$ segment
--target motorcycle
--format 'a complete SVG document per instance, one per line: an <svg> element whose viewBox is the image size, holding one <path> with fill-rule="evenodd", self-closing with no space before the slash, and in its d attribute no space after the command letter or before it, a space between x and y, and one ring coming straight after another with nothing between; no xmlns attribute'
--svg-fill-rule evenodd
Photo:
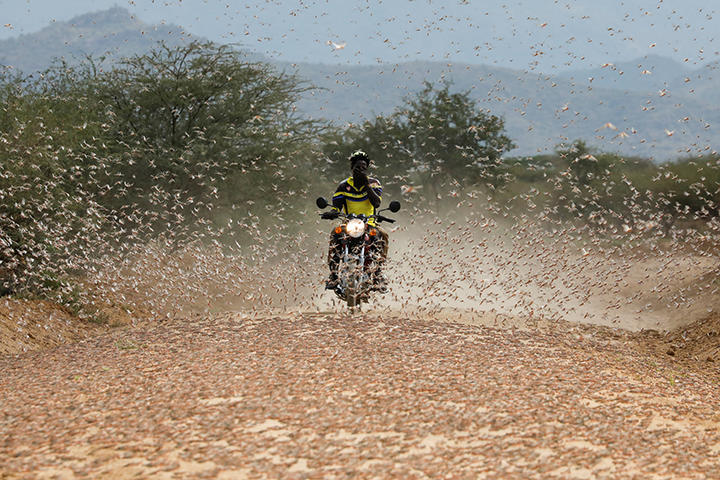
<svg viewBox="0 0 720 480"><path fill-rule="evenodd" d="M373 290L373 273L376 269L375 260L377 253L376 245L378 234L378 230L368 223L372 218L378 223L382 222L395 223L392 219L379 214L388 210L394 213L399 211L401 204L397 201L392 201L386 209L379 210L376 214L368 216L338 212L325 212L320 215L324 219L331 219L343 218L343 223L335 228L334 233L338 237L340 249L337 276L338 282L334 292L351 308L358 307L361 302L368 302L369 293ZM329 204L325 198L319 197L316 201L316 205L321 210L327 208Z"/></svg>

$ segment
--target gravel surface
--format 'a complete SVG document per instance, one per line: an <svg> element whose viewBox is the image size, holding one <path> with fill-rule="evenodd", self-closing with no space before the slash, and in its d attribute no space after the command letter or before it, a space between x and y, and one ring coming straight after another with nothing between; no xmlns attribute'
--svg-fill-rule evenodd
<svg viewBox="0 0 720 480"><path fill-rule="evenodd" d="M696 368L639 348L631 337L606 329L572 329L561 325L526 330L490 328L395 315L307 314L247 317L239 313L170 321L151 327L118 329L84 341L44 351L0 357L0 479L39 478L409 478L636 478L641 479L720 478L720 375L716 369Z"/></svg>

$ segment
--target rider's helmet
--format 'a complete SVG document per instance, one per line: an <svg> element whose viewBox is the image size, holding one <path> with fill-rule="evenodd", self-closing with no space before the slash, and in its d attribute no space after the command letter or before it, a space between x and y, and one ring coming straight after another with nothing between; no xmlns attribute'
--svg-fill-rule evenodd
<svg viewBox="0 0 720 480"><path fill-rule="evenodd" d="M370 160L367 154L362 150L355 150L357 151L353 152L349 158L352 167L354 163L360 160L364 160L368 166L370 164Z"/></svg>

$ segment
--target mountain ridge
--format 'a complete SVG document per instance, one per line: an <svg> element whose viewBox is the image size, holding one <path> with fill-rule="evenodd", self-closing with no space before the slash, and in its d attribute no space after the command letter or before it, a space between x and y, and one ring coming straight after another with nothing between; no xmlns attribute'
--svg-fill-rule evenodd
<svg viewBox="0 0 720 480"><path fill-rule="evenodd" d="M148 49L148 46L163 41L169 45L176 45L188 41L192 36L184 31L181 27L173 25L148 25L138 19L128 11L120 7L83 14L65 22L54 22L39 31L0 41L0 65L27 73L44 70L56 59L63 59L71 63L76 59L88 56L108 56L120 59Z"/></svg>
<svg viewBox="0 0 720 480"><path fill-rule="evenodd" d="M377 115L386 115L402 105L403 99L420 90L424 81L449 81L457 89L467 91L488 112L504 118L508 133L518 146L510 155L531 155L553 151L558 145L580 139L600 150L664 160L712 152L720 137L709 128L720 121L720 109L712 107L720 97L715 86L716 61L693 69L661 56L646 56L636 60L555 75L495 66L419 60L401 63L381 63L374 66L274 61L256 53L249 53L248 58L273 64L277 69L296 73L303 80L317 88L297 102L298 110L303 115L326 119L339 124L360 123ZM88 55L110 56L110 61L145 52L161 41L171 46L199 38L175 25L148 25L119 6L52 24L34 33L0 41L0 63L25 72L41 70L49 66L53 58L62 58L71 63Z"/></svg>

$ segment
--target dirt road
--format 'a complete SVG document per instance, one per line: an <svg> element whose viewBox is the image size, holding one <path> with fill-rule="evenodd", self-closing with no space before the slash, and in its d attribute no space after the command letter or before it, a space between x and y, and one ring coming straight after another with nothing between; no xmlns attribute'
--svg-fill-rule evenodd
<svg viewBox="0 0 720 480"><path fill-rule="evenodd" d="M166 322L151 328L125 328L47 351L0 357L0 478L531 478L717 478L720 467L720 374L716 366L699 368L640 349L631 336L605 328L559 324L529 330L501 329L379 314L355 316L312 314L246 317L237 313Z"/></svg>

